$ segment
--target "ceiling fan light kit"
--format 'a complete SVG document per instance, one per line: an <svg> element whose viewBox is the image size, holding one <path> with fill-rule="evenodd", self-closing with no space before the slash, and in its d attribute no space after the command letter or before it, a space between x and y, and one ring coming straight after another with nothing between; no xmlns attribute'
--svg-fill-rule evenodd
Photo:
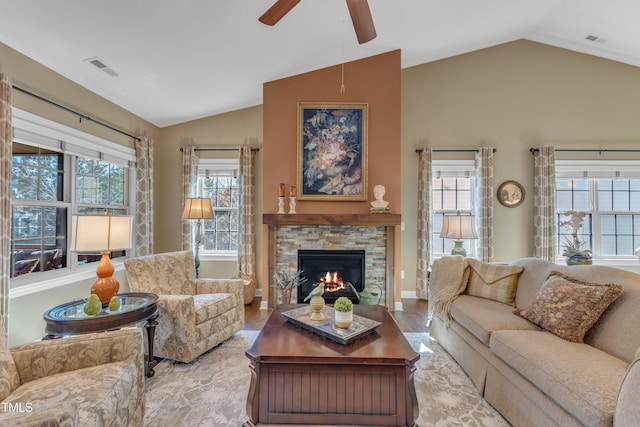
<svg viewBox="0 0 640 427"><path fill-rule="evenodd" d="M346 0L347 5L359 44L362 44L374 39L377 36L370 9L368 4L368 0ZM302 0L277 0L263 15L259 17L259 21L266 25L273 26L278 22Z"/></svg>

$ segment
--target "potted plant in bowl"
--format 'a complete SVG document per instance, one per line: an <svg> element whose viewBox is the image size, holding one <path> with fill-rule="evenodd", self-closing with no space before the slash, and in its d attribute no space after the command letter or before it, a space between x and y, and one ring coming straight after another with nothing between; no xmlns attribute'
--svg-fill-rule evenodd
<svg viewBox="0 0 640 427"><path fill-rule="evenodd" d="M563 255L568 266L569 265L591 265L592 261L591 250L587 248L587 244L579 239L578 233L583 227L584 220L587 212L568 211L563 214L569 219L561 221L559 225L570 231L570 237L566 237L562 245L564 248Z"/></svg>
<svg viewBox="0 0 640 427"><path fill-rule="evenodd" d="M275 281L276 288L280 290L281 303L290 305L292 290L307 281L306 277L302 275L305 270L299 270L293 274L285 270L281 270L274 273L273 277Z"/></svg>
<svg viewBox="0 0 640 427"><path fill-rule="evenodd" d="M343 296L336 299L334 303L334 321L336 326L345 329L350 327L353 321L353 305L352 301L348 298Z"/></svg>

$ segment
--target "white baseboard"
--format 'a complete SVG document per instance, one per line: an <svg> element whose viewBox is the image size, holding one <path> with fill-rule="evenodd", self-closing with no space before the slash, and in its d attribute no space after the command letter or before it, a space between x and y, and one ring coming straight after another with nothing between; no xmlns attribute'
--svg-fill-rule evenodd
<svg viewBox="0 0 640 427"><path fill-rule="evenodd" d="M395 302L395 306L394 311L403 311L403 306L402 302Z"/></svg>
<svg viewBox="0 0 640 427"><path fill-rule="evenodd" d="M266 301L261 301L260 308L260 310L267 310L269 309L268 304L268 302Z"/></svg>
<svg viewBox="0 0 640 427"><path fill-rule="evenodd" d="M417 296L416 291L402 291L401 294L401 298L413 299L417 299Z"/></svg>

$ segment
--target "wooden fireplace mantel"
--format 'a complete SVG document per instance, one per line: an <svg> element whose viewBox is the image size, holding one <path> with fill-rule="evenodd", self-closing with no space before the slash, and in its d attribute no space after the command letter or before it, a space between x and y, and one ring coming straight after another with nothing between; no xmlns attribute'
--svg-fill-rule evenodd
<svg viewBox="0 0 640 427"><path fill-rule="evenodd" d="M401 225L401 214L263 214L263 224L272 226L285 225L336 225L340 226L345 225L388 226Z"/></svg>
<svg viewBox="0 0 640 427"><path fill-rule="evenodd" d="M276 228L283 226L347 226L386 227L386 273L385 296L385 305L391 310L395 310L395 252L396 228L401 225L401 214L281 214L265 213L263 217L263 224L268 226L268 251L269 303L273 308L276 303L276 295L273 277L276 265Z"/></svg>

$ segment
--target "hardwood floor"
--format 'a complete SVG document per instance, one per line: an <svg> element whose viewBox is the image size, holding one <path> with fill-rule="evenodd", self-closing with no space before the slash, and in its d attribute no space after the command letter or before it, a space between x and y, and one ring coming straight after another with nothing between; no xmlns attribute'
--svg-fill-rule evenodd
<svg viewBox="0 0 640 427"><path fill-rule="evenodd" d="M427 301L415 299L402 299L404 311L392 311L391 313L397 322L400 328L404 332L428 332L427 321ZM272 310L273 309L264 310L260 310L261 298L257 296L251 304L245 306L245 330L261 330Z"/></svg>

